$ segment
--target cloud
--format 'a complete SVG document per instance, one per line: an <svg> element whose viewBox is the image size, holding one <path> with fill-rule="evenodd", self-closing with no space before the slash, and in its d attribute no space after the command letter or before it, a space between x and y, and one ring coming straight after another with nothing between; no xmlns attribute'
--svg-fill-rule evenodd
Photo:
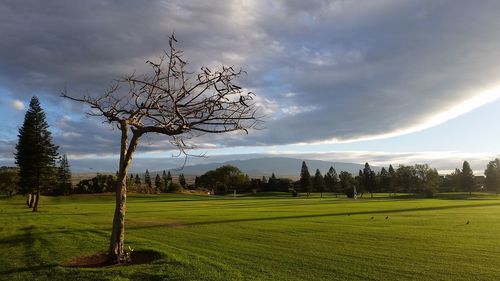
<svg viewBox="0 0 500 281"><path fill-rule="evenodd" d="M49 105L48 115L63 108L67 114L84 110L78 105L70 105L57 96L66 83L71 93L102 93L112 79L132 72L143 73L146 69L145 61L157 57L166 46L167 36L174 31L193 71L202 65L217 66L223 64L240 66L249 73L238 82L257 94L266 118L265 128L247 135L201 137L196 143L208 146L245 146L354 140L407 132L411 129L434 125L441 113L453 108L498 85L500 68L500 39L497 35L500 25L497 15L500 3L493 1L477 4L470 1L410 1L372 1L360 5L355 1L228 1L221 2L176 1L76 1L3 1L0 5L0 37L9 39L0 41L0 60L0 84L13 93L20 93L15 99L26 100L33 94L43 95ZM61 125L55 136L62 149L75 154L117 154L117 133L95 119L70 121L66 127ZM143 151L169 150L169 138L156 143L157 137L153 135Z"/></svg>
<svg viewBox="0 0 500 281"><path fill-rule="evenodd" d="M23 102L19 100L12 100L10 104L12 108L19 111L23 111L25 110L25 106Z"/></svg>

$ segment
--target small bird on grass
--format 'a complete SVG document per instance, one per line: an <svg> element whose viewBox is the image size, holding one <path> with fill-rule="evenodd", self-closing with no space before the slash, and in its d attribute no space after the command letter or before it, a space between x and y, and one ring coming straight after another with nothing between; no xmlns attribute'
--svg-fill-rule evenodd
<svg viewBox="0 0 500 281"><path fill-rule="evenodd" d="M466 224L468 225L470 222L471 221L467 221Z"/></svg>
<svg viewBox="0 0 500 281"><path fill-rule="evenodd" d="M372 220L375 218L372 216L371 219Z"/></svg>
<svg viewBox="0 0 500 281"><path fill-rule="evenodd" d="M387 216L385 217L386 221L389 217Z"/></svg>

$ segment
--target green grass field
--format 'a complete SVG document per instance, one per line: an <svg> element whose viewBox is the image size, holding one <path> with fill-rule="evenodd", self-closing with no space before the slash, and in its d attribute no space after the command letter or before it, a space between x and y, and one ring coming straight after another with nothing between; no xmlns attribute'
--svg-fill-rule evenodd
<svg viewBox="0 0 500 281"><path fill-rule="evenodd" d="M126 228L126 243L135 250L154 250L160 253L160 258L150 263L126 266L111 266L100 268L75 268L63 266L69 261L77 257L106 251L108 242L114 205L114 195L85 195L65 197L42 197L40 213L33 213L25 207L23 197L0 198L0 280L498 280L500 276L500 198L487 195L477 195L469 199L455 194L442 195L435 199L397 199L379 198L354 201L343 198L294 198L282 195L271 194L267 196L230 198L213 198L183 195L129 195Z"/></svg>

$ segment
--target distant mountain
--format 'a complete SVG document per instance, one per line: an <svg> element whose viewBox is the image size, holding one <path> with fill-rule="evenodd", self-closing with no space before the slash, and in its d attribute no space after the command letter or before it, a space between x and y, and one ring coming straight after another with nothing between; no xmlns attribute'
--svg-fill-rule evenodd
<svg viewBox="0 0 500 281"><path fill-rule="evenodd" d="M273 172L278 177L299 177L302 161L305 161L309 169L310 174L313 176L317 168L324 175L332 165L339 174L342 171L347 171L357 176L359 170L364 168L364 164L322 161L320 160L302 159L282 157L266 157L264 158L258 158L243 160L234 160L218 163L199 164L190 166L186 166L181 170L180 168L172 171L174 174L183 173L186 175L200 175L210 170L215 169L224 165L232 165L237 167L245 173L252 177L270 176ZM374 171L380 171L381 167L371 166Z"/></svg>

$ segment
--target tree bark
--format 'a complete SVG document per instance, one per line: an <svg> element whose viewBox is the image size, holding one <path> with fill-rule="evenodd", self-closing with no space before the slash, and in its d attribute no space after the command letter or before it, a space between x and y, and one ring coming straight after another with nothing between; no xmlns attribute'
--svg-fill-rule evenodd
<svg viewBox="0 0 500 281"><path fill-rule="evenodd" d="M126 262L125 251L124 253L125 230L126 199L127 185L126 187L127 174L132 158L133 154L135 151L141 135L140 133L134 132L132 139L131 139L129 147L127 149L127 127L122 125L122 137L121 141L120 164L118 181L118 185L116 191L116 200L112 232L110 240L109 257L111 262L116 263L122 263Z"/></svg>
<svg viewBox="0 0 500 281"><path fill-rule="evenodd" d="M29 208L33 208L35 199L35 194L31 193L30 192L30 197L29 206L28 204Z"/></svg>
<svg viewBox="0 0 500 281"><path fill-rule="evenodd" d="M35 197L34 201L33 210L31 211L36 212L38 211L38 207L40 196L40 190L37 190L36 194L33 196Z"/></svg>
<svg viewBox="0 0 500 281"><path fill-rule="evenodd" d="M31 205L30 207L31 203L31 193L28 193L26 203L27 207L31 208Z"/></svg>

